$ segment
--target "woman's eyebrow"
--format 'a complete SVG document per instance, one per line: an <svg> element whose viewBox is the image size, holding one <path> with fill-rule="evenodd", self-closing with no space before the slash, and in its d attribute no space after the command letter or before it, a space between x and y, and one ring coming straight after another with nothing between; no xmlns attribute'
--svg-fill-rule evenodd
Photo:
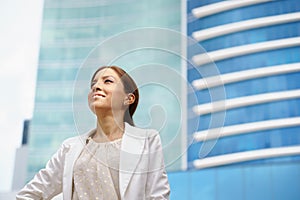
<svg viewBox="0 0 300 200"><path fill-rule="evenodd" d="M111 75L106 75L108 76L103 76L100 78L105 79L110 77L114 79L115 79L115 77Z"/></svg>
<svg viewBox="0 0 300 200"><path fill-rule="evenodd" d="M103 80L107 78L111 77L116 80L116 78L114 76L110 75L105 75L107 76L102 76L101 79ZM99 81L97 80L99 79L95 77L91 82L92 83Z"/></svg>

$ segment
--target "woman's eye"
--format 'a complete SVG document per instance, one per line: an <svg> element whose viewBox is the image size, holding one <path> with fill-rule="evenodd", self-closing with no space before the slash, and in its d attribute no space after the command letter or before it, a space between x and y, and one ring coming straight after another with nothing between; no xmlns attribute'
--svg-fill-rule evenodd
<svg viewBox="0 0 300 200"><path fill-rule="evenodd" d="M113 83L113 81L109 79L107 79L103 82L108 83Z"/></svg>

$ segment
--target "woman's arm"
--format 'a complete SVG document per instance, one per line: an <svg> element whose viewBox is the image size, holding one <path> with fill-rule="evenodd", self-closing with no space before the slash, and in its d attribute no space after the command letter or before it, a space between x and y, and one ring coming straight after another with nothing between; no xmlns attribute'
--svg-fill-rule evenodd
<svg viewBox="0 0 300 200"><path fill-rule="evenodd" d="M167 176L165 169L164 162L162 147L160 136L157 131L153 131L150 136L149 139L149 164L146 187L146 199L149 200L162 200L169 199L170 189Z"/></svg>
<svg viewBox="0 0 300 200"><path fill-rule="evenodd" d="M16 196L16 200L27 200L50 199L62 192L62 180L64 165L65 155L69 148L68 146L63 143L59 150L56 152L48 162L45 168L40 170L29 183L25 185L23 189L20 190Z"/></svg>

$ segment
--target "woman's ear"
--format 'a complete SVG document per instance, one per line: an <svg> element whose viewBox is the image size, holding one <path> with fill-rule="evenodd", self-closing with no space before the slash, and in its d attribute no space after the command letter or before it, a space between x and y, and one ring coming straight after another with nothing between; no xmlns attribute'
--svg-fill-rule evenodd
<svg viewBox="0 0 300 200"><path fill-rule="evenodd" d="M131 93L128 93L125 99L124 104L125 105L129 105L133 103L134 103L135 99L135 95Z"/></svg>

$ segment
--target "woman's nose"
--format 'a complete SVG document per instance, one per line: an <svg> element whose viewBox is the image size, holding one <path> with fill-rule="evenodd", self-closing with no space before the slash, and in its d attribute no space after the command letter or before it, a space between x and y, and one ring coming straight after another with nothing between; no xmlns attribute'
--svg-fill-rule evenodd
<svg viewBox="0 0 300 200"><path fill-rule="evenodd" d="M95 83L92 88L93 93L94 92L103 90L102 89L102 87L99 83Z"/></svg>

